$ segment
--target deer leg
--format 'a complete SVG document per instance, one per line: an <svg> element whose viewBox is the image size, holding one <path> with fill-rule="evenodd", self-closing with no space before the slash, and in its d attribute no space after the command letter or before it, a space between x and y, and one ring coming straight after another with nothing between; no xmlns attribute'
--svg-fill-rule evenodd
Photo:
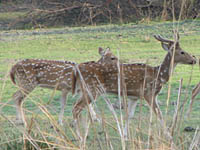
<svg viewBox="0 0 200 150"><path fill-rule="evenodd" d="M99 118L97 116L91 103L91 101L89 98L88 102L86 101L85 100L82 96L79 101L75 104L73 110L72 109L73 116L75 120L80 118L79 117L79 116L83 108L87 106L88 104L88 109L91 116L92 121L96 121L100 122Z"/></svg>
<svg viewBox="0 0 200 150"><path fill-rule="evenodd" d="M15 102L16 106L16 123L20 125L23 125L23 123L26 127L26 123L24 114L22 106L23 105L23 101L26 97L34 88L35 87L28 87L30 88L23 89L23 88L19 90L15 93L13 94L13 98Z"/></svg>
<svg viewBox="0 0 200 150"><path fill-rule="evenodd" d="M79 118L81 112L85 106L88 106L86 105L91 103L91 100L88 98L87 102L84 96L81 96L81 97L78 101L74 106L73 110L72 111L73 116L75 120Z"/></svg>
<svg viewBox="0 0 200 150"><path fill-rule="evenodd" d="M23 99L27 96L20 90L17 91L17 92L13 94L13 98L15 102L16 108L16 123L20 125L23 125L25 122L24 114L22 108L22 103Z"/></svg>
<svg viewBox="0 0 200 150"><path fill-rule="evenodd" d="M133 118L136 106L137 106L137 100L128 100L128 107L127 118L125 123L124 132L124 137L127 138L128 136L128 129L130 120Z"/></svg>
<svg viewBox="0 0 200 150"><path fill-rule="evenodd" d="M172 148L173 146L174 148L174 145L172 137L170 133L164 124L164 119L163 121L162 113L160 109L158 103L157 105L157 100L155 96L153 96L145 95L144 97L148 104L151 109L153 109L154 112L158 118L162 127L162 129L167 138L170 140Z"/></svg>
<svg viewBox="0 0 200 150"><path fill-rule="evenodd" d="M34 76L31 80L27 79L27 76L23 74L17 74L16 79L18 84L19 90L13 94L13 100L15 101L16 107L16 123L20 125L25 125L26 127L26 123L24 114L22 106L23 105L23 101L29 93L31 93L37 85L37 82L35 77Z"/></svg>
<svg viewBox="0 0 200 150"><path fill-rule="evenodd" d="M88 103L90 106L91 101L88 97L86 100L83 94L78 101L74 106L73 111L72 109L73 119L74 117L73 125L76 129L76 133L80 141L82 141L83 137L80 131L80 122L81 112L85 106L87 106Z"/></svg>
<svg viewBox="0 0 200 150"><path fill-rule="evenodd" d="M59 115L59 122L58 120L59 125L63 126L61 125L63 125L63 121L64 111L66 103L66 100L68 93L67 91L62 91L62 95L60 101L61 105L61 109Z"/></svg>
<svg viewBox="0 0 200 150"><path fill-rule="evenodd" d="M162 113L158 104L157 103L157 98L155 96L151 96L154 94L148 94L150 95L145 94L144 97L147 102L149 106L154 112L158 118L162 126L164 125L163 116L162 118Z"/></svg>

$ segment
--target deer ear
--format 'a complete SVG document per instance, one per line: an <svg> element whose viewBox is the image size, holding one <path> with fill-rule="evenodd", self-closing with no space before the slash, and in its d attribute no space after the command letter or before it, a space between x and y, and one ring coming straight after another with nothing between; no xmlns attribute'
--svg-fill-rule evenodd
<svg viewBox="0 0 200 150"><path fill-rule="evenodd" d="M161 44L163 49L167 51L169 51L169 49L168 44L166 44L162 42Z"/></svg>
<svg viewBox="0 0 200 150"><path fill-rule="evenodd" d="M104 52L104 55L110 52L110 48L108 46Z"/></svg>
<svg viewBox="0 0 200 150"><path fill-rule="evenodd" d="M99 47L99 54L102 56L104 56L105 52L103 49L104 48Z"/></svg>
<svg viewBox="0 0 200 150"><path fill-rule="evenodd" d="M108 46L106 49L106 53L109 52L110 52L110 48Z"/></svg>

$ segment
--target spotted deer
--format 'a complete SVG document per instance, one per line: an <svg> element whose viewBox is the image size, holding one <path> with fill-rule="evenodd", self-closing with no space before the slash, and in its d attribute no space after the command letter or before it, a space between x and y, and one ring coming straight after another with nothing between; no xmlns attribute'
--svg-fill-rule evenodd
<svg viewBox="0 0 200 150"><path fill-rule="evenodd" d="M30 59L26 59L18 62L13 66L10 72L10 76L13 83L18 85L19 89L13 95L13 99L15 100L16 104L16 116L17 124L24 124L26 125L24 114L22 107L22 103L26 96L30 94L36 87L49 88L49 89L58 90L62 92L62 95L60 100L61 102L61 109L59 115L59 124L62 125L63 123L63 118L64 110L66 103L66 98L69 92L71 92L71 75L73 67L76 63L68 61L56 61L50 60ZM108 47L105 51L100 46L99 50L99 55L100 53L101 57L96 63L106 63L110 64L111 63L116 59L117 61L117 57L114 56ZM93 106L90 106L90 110L92 114L91 114L95 121L95 119L96 115L92 107ZM87 62L90 63L94 63L96 62L90 61L92 62Z"/></svg>
<svg viewBox="0 0 200 150"><path fill-rule="evenodd" d="M149 65L140 63L132 64L104 64L92 63L84 64L84 63L77 65L74 73L72 73L72 92L74 93L77 89L81 89L84 95L80 98L74 106L73 111L73 116L75 121L78 122L80 114L82 110L86 105L91 103L92 99L97 97L103 93L111 93L118 94L118 88L120 88L121 96L124 91L128 98L127 119L125 125L124 132L124 136L127 137L128 135L128 125L131 118L133 118L136 105L138 100L144 98L150 107L154 112L161 122L163 122L162 114L158 105L156 98L164 84L167 83L170 77L171 73L175 68L177 64L187 64L192 65L196 63L195 57L182 50L179 43L179 35L175 33L176 37L174 41L170 40L164 38L159 35L154 35L155 39L161 42L162 48L168 52L164 59L162 63L158 66L153 67ZM120 84L117 84L120 78ZM89 92L86 91L86 87L87 88ZM101 91L106 91L102 93Z"/></svg>

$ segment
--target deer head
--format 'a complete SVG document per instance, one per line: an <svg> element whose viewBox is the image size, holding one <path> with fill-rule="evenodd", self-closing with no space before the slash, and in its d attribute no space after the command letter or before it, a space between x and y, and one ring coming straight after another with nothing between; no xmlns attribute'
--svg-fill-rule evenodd
<svg viewBox="0 0 200 150"><path fill-rule="evenodd" d="M101 59L97 62L103 64L108 64L106 65L111 64L117 64L118 60L119 61L117 57L113 55L113 54L110 49L111 48L106 48L106 50L102 49L104 48L99 47L99 54L102 56Z"/></svg>
<svg viewBox="0 0 200 150"><path fill-rule="evenodd" d="M174 63L179 64L177 63L184 64L196 64L196 60L194 56L191 55L185 51L180 47L179 41L180 37L178 33L174 34L175 36L175 41L170 40L166 39L165 39L159 35L154 35L154 38L161 42L162 48L167 51L168 51L171 57L174 55Z"/></svg>

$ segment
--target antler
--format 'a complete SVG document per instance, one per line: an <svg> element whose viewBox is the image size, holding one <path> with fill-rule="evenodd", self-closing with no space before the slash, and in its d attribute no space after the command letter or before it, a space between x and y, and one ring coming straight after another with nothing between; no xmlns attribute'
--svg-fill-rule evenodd
<svg viewBox="0 0 200 150"><path fill-rule="evenodd" d="M164 38L159 35L154 35L154 38L161 42L163 42L170 43L174 41L170 40Z"/></svg>
<svg viewBox="0 0 200 150"><path fill-rule="evenodd" d="M180 37L178 31L176 29L172 31L174 35L174 39L177 41L179 41Z"/></svg>

